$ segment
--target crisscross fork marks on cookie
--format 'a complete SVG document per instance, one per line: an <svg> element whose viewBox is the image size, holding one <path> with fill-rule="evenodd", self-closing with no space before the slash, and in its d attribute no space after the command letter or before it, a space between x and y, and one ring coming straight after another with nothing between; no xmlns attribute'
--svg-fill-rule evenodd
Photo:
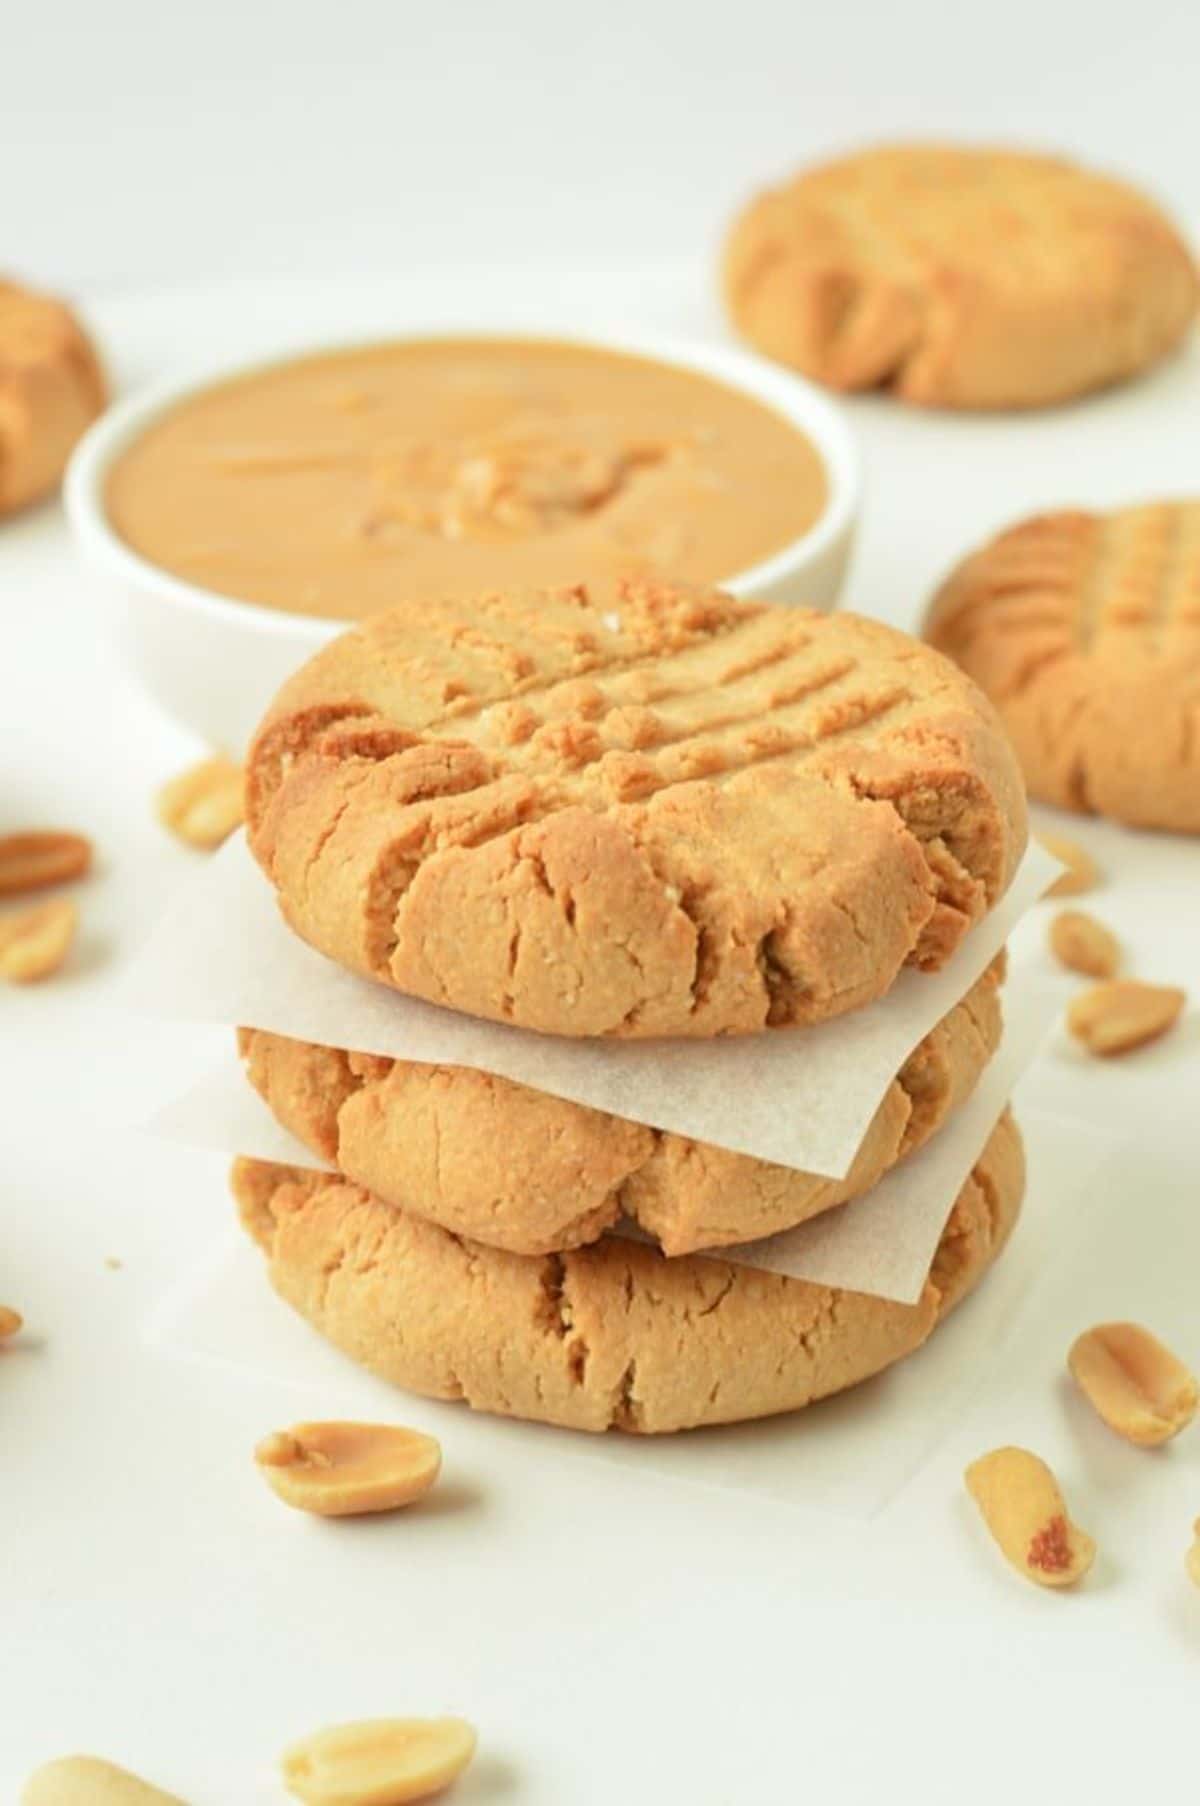
<svg viewBox="0 0 1200 1806"><path fill-rule="evenodd" d="M1109 517L1099 523L1095 544L1093 572L1090 588L1095 598L1090 614L1084 621L1080 637L1084 650L1121 653L1133 631L1148 654L1166 652L1179 629L1200 629L1197 582L1200 577L1200 507L1160 504Z"/></svg>
<svg viewBox="0 0 1200 1806"><path fill-rule="evenodd" d="M577 591L432 610L396 611L336 643L289 683L261 732L250 762L251 840L295 928L336 958L432 1000L555 1032L582 1034L710 1033L821 1019L885 990L903 960L936 966L1008 883L1024 836L1017 774L989 715L953 670L880 624L742 604L726 597L628 584L607 595ZM461 971L467 923L478 955L474 973Z"/></svg>
<svg viewBox="0 0 1200 1806"><path fill-rule="evenodd" d="M998 705L1022 762L1031 793L1043 801L1147 827L1200 833L1200 500L1149 504L1102 514L1066 512L1020 523L966 558L941 585L927 619L926 636L959 663Z"/></svg>
<svg viewBox="0 0 1200 1806"><path fill-rule="evenodd" d="M1065 513L1024 523L988 546L974 574L967 570L946 622L963 641L1013 635L1026 639L1038 630L1062 626L1069 631L1060 649L1094 657L1128 650L1133 632L1146 653L1167 652L1179 633L1200 632L1200 505L1158 504L1105 516ZM1021 673L1027 681L1041 667L1035 660Z"/></svg>

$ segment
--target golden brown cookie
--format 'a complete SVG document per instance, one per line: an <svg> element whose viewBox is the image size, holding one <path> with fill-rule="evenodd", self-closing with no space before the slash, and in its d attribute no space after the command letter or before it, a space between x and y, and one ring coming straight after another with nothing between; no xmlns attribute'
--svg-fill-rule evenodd
<svg viewBox="0 0 1200 1806"><path fill-rule="evenodd" d="M0 280L0 517L46 496L56 488L75 443L106 403L105 383L96 353L82 327L63 303Z"/></svg>
<svg viewBox="0 0 1200 1806"><path fill-rule="evenodd" d="M1001 1014L996 974L989 972L913 1052L884 1097L847 1176L837 1181L766 1162L609 1115L475 1069L397 1061L324 1047L253 1029L238 1032L248 1076L280 1122L315 1154L384 1201L486 1245L530 1256L561 1251L594 1241L623 1215L634 1220L672 1256L773 1235L865 1192L895 1163L924 1144L972 1089L1000 1040Z"/></svg>
<svg viewBox="0 0 1200 1806"><path fill-rule="evenodd" d="M1137 826L1200 834L1200 501L1132 507L1107 514L1069 511L1037 517L1014 526L960 563L937 592L926 620L926 637L958 662L993 698L1018 751L1032 796L1064 808L1100 814Z"/></svg>
<svg viewBox="0 0 1200 1806"><path fill-rule="evenodd" d="M1200 288L1190 250L1158 208L1130 187L1055 157L982 147L900 143L873 148L809 169L753 200L736 221L725 249L723 280L728 309L739 331L764 353L840 390L886 388L905 401L941 407L1010 408L1051 404L1128 377L1150 366L1177 345L1196 317Z"/></svg>
<svg viewBox="0 0 1200 1806"><path fill-rule="evenodd" d="M395 609L331 643L285 685L252 746L247 773L248 836L292 927L320 950L351 968L440 1005L546 1032L584 1036L703 1036L822 1021L885 993L904 963L937 969L1006 888L1026 842L1024 795L1016 763L989 705L955 668L896 630L861 618L739 602L723 594L633 582Z"/></svg>
<svg viewBox="0 0 1200 1806"><path fill-rule="evenodd" d="M255 1161L238 1161L232 1181L244 1225L266 1253L275 1289L339 1348L388 1381L437 1398L466 1400L473 1408L593 1431L615 1428L655 1434L788 1412L863 1380L918 1348L951 1308L974 1286L1003 1246L1018 1213L1024 1186L1023 1152L1015 1124L1004 1115L955 1203L921 1299L911 1307L695 1256L669 1261L645 1246L611 1236L583 1250L536 1259L484 1248L392 1207L343 1179Z"/></svg>

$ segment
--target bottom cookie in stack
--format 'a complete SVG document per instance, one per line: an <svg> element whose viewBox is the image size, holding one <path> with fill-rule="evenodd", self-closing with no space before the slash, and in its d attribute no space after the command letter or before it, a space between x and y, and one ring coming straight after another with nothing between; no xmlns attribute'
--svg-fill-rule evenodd
<svg viewBox="0 0 1200 1806"><path fill-rule="evenodd" d="M1024 1157L1016 1124L1004 1113L953 1206L920 1300L912 1306L775 1275L708 1256L666 1257L655 1249L611 1234L584 1248L541 1256L518 1255L470 1241L381 1199L343 1177L251 1160L236 1162L232 1184L244 1225L265 1252L275 1290L339 1348L387 1381L432 1397L464 1400L475 1409L592 1431L616 1428L648 1435L793 1411L864 1380L918 1349L985 1274L1013 1230L1024 1192Z"/></svg>

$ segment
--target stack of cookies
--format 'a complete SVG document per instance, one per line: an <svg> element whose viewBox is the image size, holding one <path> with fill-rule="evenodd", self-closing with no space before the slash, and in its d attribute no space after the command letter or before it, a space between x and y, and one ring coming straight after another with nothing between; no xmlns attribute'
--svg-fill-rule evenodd
<svg viewBox="0 0 1200 1806"><path fill-rule="evenodd" d="M722 594L632 583L396 609L334 641L287 683L259 729L246 776L249 841L291 929L328 957L393 990L532 1035L631 1041L726 1037L734 1077L740 1037L791 1037L880 1001L901 973L939 971L1005 893L1026 845L1024 795L1014 756L988 701L940 654L877 622L741 602ZM1000 969L994 964L913 1051L891 1084L844 1179L834 1181L570 1102L482 1070L390 1059L243 1029L247 1075L278 1118L330 1171L239 1161L233 1181L244 1223L267 1256L275 1288L347 1353L398 1385L492 1411L583 1428L659 1432L787 1412L855 1383L918 1348L1001 1252L1021 1204L1024 1161L1012 1117L1001 1117L954 1204L921 1298L912 1306L769 1273L737 1258L737 1245L782 1232L861 1196L948 1123L1000 1041Z"/></svg>

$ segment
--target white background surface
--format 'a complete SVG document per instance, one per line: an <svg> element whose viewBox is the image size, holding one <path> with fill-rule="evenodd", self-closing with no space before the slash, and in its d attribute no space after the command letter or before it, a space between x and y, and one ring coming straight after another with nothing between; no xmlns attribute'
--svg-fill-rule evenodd
<svg viewBox="0 0 1200 1806"><path fill-rule="evenodd" d="M1154 187L1187 216L1200 217L1196 111L1200 9L1186 0L1010 0L988 7L945 0L737 0L615 0L594 9L553 0L336 0L214 0L193 8L152 1L0 0L0 170L4 170L3 263L60 283L146 283L272 272L318 274L538 263L550 284L564 263L606 266L708 249L746 189L804 157L866 137L915 132L1016 136L1107 161Z"/></svg>
<svg viewBox="0 0 1200 1806"><path fill-rule="evenodd" d="M1181 1566L1200 1495L1200 1430L1159 1455L1124 1449L1090 1418L1061 1378L1066 1343L1096 1317L1139 1314L1199 1362L1196 1107L1200 1038L1195 1010L1174 1039L1119 1068L1090 1067L1057 1035L1026 1087L1029 1103L1072 1120L1081 1164L1104 1156L931 1457L882 1515L870 1521L771 1500L577 1457L575 1443L401 1400L343 1366L259 1292L286 1363L253 1374L218 1320L191 1359L149 1340L167 1296L211 1257L228 1221L222 1161L102 1126L129 1113L120 1053L134 1031L103 1009L114 976L192 860L154 826L149 793L195 751L110 665L56 509L0 529L5 717L0 733L0 826L54 821L93 832L101 852L75 966L46 990L0 996L0 1297L25 1311L30 1332L0 1358L0 1800L41 1760L81 1747L122 1760L200 1806L268 1806L278 1748L319 1723L376 1712L460 1710L480 1726L483 1755L459 1796L466 1806L708 1806L795 1802L1193 1799L1200 1602ZM830 18L743 5L718 34L698 6L615 9L587 19L565 8L322 8L320 35L292 8L153 8L125 5L36 11L4 45L5 254L29 273L84 285L123 382L174 374L185 360L257 348L274 330L382 311L397 322L462 288L429 275L431 263L691 258L678 273L553 282L565 308L712 331L702 244L744 183L814 144L903 125L1021 130L1123 163L1200 218L1194 91L1200 24L1192 7L1006 7L981 24L970 9L837 7ZM868 517L851 593L862 607L909 625L932 578L977 533L1036 502L1104 500L1200 485L1200 349L1121 394L1034 419L956 423L855 406L869 465ZM325 1411L436 1419L448 1454L446 1485L421 1513L375 1524L323 1526L284 1512L254 1475L248 1451L266 1428ZM959 1483L965 1461L1002 1440L1025 1441L1052 1460L1103 1553L1086 1588L1065 1598L1022 1587L985 1542ZM1077 830L1111 875L1095 902L1144 974L1200 987L1195 847L1088 824ZM114 285L276 271L408 267L405 281L301 296L287 284L104 299ZM482 293L520 301L532 284L495 277ZM887 1382L862 1392L855 1410L888 1413Z"/></svg>

